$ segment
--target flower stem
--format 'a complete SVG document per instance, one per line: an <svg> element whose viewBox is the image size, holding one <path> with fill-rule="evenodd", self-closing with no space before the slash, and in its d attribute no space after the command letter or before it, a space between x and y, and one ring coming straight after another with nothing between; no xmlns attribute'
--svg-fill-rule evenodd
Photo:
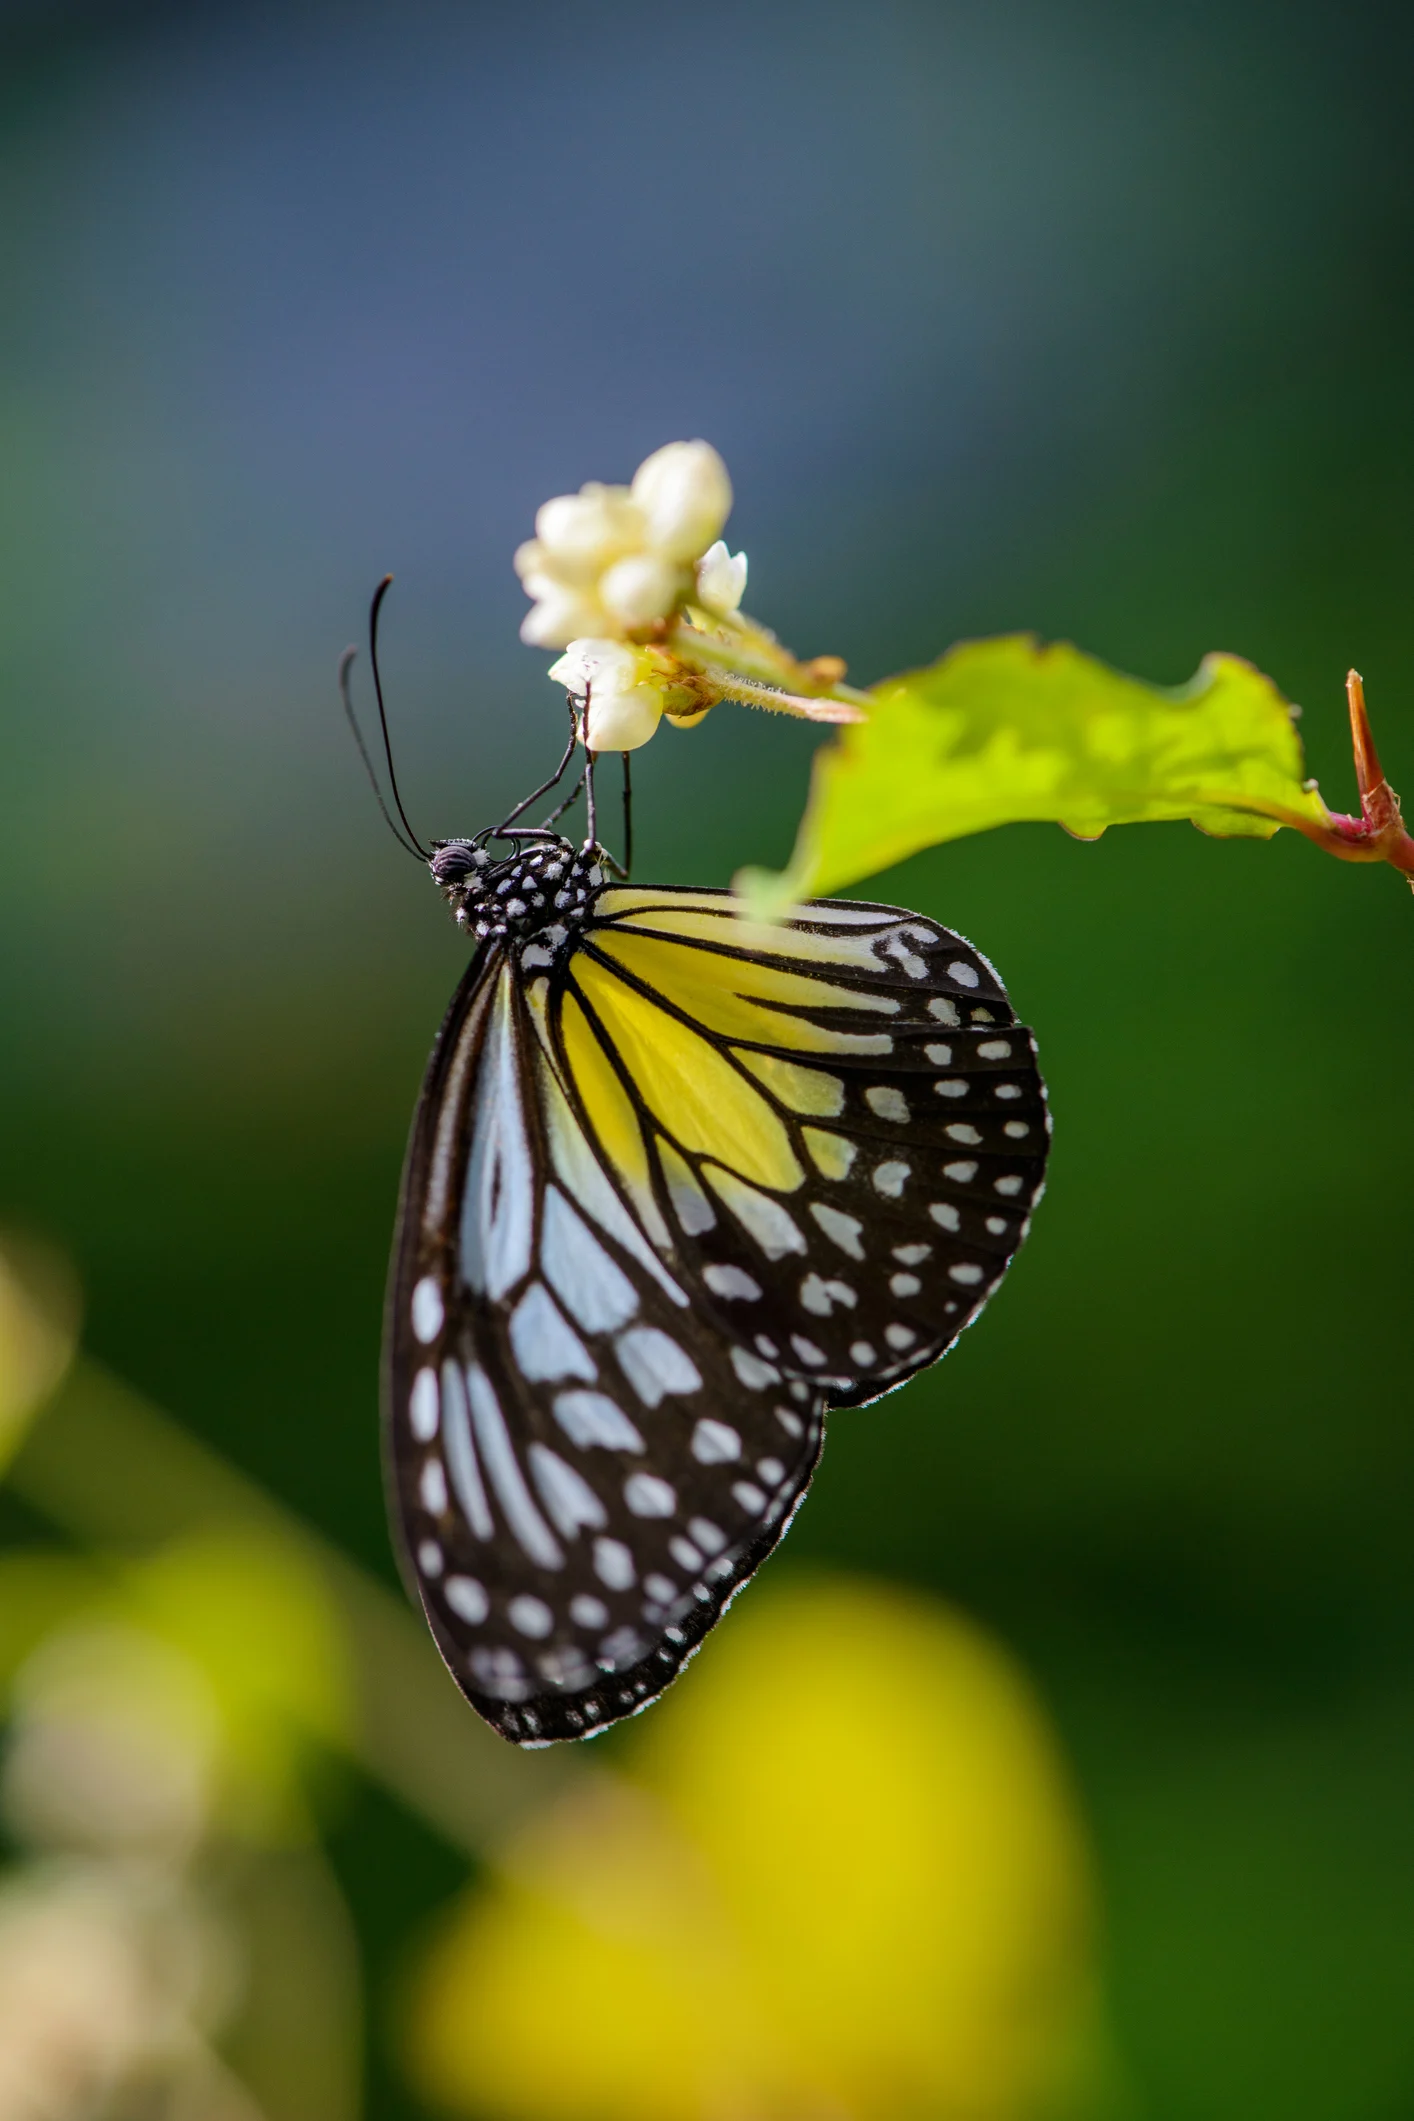
<svg viewBox="0 0 1414 2121"><path fill-rule="evenodd" d="M1352 668L1346 682L1356 776L1361 805L1360 816L1328 812L1326 821L1294 820L1304 834L1338 858L1358 862L1386 861L1407 876L1414 889L1414 841L1402 823L1399 797L1386 780L1376 750L1366 708L1362 676Z"/></svg>

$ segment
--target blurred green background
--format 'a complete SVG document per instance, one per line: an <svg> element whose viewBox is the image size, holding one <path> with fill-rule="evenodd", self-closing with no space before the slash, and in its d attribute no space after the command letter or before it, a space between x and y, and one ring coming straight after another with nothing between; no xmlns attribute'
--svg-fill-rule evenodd
<svg viewBox="0 0 1414 2121"><path fill-rule="evenodd" d="M390 1583L376 1444L377 1340L398 1166L424 1057L464 953L432 890L383 833L338 718L332 671L387 568L386 672L408 808L425 835L475 829L549 769L563 713L539 653L521 647L512 552L545 496L630 472L661 441L705 434L732 468L753 608L802 653L840 652L863 683L972 634L1027 626L1169 683L1217 646L1251 656L1303 705L1309 764L1333 808L1354 802L1340 684L1359 665L1391 781L1414 788L1413 15L1375 4L766 0L691 10L659 4L0 6L0 802L0 1214L66 1247L88 1286L90 1349ZM1298 840L1215 844L1180 826L1126 831L1088 848L1036 827L951 846L868 887L947 919L992 956L1041 1041L1057 1123L1051 1190L1008 1286L946 1364L877 1408L836 1418L817 1486L772 1571L838 1565L940 1592L1001 1635L1032 1673L1068 1750L1100 1864L1110 2019L1138 2111L1159 2121L1405 2121L1414 2114L1414 1436L1406 1380L1414 1146L1414 905L1392 873L1337 866ZM813 734L724 707L697 733L667 732L636 761L640 877L705 882L788 852ZM420 2114L393 2061L384 1979L463 1873L450 1847L355 1781L330 1842L370 1976L370 2115ZM20 1548L50 1535L10 1496L0 1526Z"/></svg>

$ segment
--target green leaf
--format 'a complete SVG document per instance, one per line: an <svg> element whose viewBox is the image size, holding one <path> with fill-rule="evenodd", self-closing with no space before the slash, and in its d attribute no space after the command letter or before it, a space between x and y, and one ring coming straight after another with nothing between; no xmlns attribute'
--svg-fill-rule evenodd
<svg viewBox="0 0 1414 2121"><path fill-rule="evenodd" d="M1118 672L1066 643L1047 645L1026 634L960 643L930 667L883 681L872 691L870 715L817 752L808 804L790 864L784 872L744 871L738 881L757 912L778 911L791 900L836 891L931 845L1012 822L1052 820L1080 838L1095 839L1114 823L1187 819L1211 835L1269 837L1286 824L1325 838L1331 814L1304 778L1303 758L1290 707L1270 679L1236 655L1209 654L1190 685L1160 688Z"/></svg>

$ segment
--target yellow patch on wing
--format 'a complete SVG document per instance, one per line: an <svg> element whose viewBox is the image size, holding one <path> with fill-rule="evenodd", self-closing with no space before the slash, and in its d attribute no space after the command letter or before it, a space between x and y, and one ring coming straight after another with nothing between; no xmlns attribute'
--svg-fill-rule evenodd
<svg viewBox="0 0 1414 2121"><path fill-rule="evenodd" d="M884 970L867 939L858 935L827 935L775 923L752 920L738 911L734 917L692 906L684 908L659 905L627 914L622 925L636 931L705 942L726 950L756 952L779 960L802 960L865 970L879 975ZM602 899L596 907L596 915L603 917Z"/></svg>
<svg viewBox="0 0 1414 2121"><path fill-rule="evenodd" d="M634 990L586 955L577 955L573 967L576 979L640 1093L666 1130L689 1152L715 1156L749 1180L779 1190L794 1190L805 1178L786 1129L773 1109L721 1052L701 1034Z"/></svg>
<svg viewBox="0 0 1414 2121"><path fill-rule="evenodd" d="M843 1136L825 1130L807 1126L802 1129L802 1136L808 1153L823 1176L833 1180L844 1179L858 1154L856 1145Z"/></svg>
<svg viewBox="0 0 1414 2121"><path fill-rule="evenodd" d="M666 1244L671 1242L654 1198L649 1169L647 1144L635 1108L579 1005L571 995L564 996L559 1026L569 1071L587 1117L645 1225Z"/></svg>
<svg viewBox="0 0 1414 2121"><path fill-rule="evenodd" d="M733 1048L736 1059L753 1073L790 1111L815 1116L836 1116L843 1110L845 1087L840 1078L815 1068L805 1067L780 1057Z"/></svg>
<svg viewBox="0 0 1414 2121"><path fill-rule="evenodd" d="M844 1008L893 1014L900 1004L892 998L849 989L827 981L742 958L684 947L669 940L619 931L595 932L594 947L718 1036L792 1048L803 1052L877 1054L890 1051L892 1041L885 1035L836 1030L784 1013L770 1003L819 1009Z"/></svg>

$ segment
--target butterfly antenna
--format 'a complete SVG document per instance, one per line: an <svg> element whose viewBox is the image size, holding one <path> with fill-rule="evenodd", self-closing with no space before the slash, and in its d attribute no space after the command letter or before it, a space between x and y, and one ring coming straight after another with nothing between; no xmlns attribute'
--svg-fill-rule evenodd
<svg viewBox="0 0 1414 2121"><path fill-rule="evenodd" d="M343 709L381 815L400 846L419 860L425 859L418 848L406 838L392 817L379 787L374 767L353 707L350 680L352 667L356 659L357 649L351 646L344 651L339 662L338 681Z"/></svg>
<svg viewBox="0 0 1414 2121"><path fill-rule="evenodd" d="M378 660L378 634L381 606L394 577L390 574L384 577L374 593L369 614L369 636L370 656L381 731L391 790L395 807L414 849L423 860L431 860L430 850L424 849L409 821L398 788L389 732Z"/></svg>

